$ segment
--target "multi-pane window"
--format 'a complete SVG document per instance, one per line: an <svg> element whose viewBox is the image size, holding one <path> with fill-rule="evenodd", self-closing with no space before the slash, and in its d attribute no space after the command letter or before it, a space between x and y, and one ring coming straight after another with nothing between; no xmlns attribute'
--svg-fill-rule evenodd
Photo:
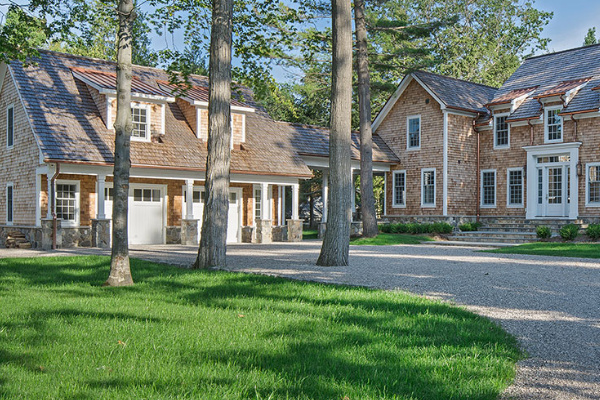
<svg viewBox="0 0 600 400"><path fill-rule="evenodd" d="M435 170L429 169L431 170L422 170L422 206L435 206Z"/></svg>
<svg viewBox="0 0 600 400"><path fill-rule="evenodd" d="M481 196L481 202L482 206L492 207L496 205L496 172L492 170L493 171L482 171L482 176L481 189L482 187Z"/></svg>
<svg viewBox="0 0 600 400"><path fill-rule="evenodd" d="M415 117L409 117L407 121L407 140L408 148L420 148L420 115Z"/></svg>
<svg viewBox="0 0 600 400"><path fill-rule="evenodd" d="M134 201L145 202L161 202L161 189L134 189Z"/></svg>
<svg viewBox="0 0 600 400"><path fill-rule="evenodd" d="M550 142L557 141L562 141L562 118L558 115L561 110L559 109L551 109L546 111L546 141Z"/></svg>
<svg viewBox="0 0 600 400"><path fill-rule="evenodd" d="M6 221L8 224L12 224L13 220L13 186L12 184L8 184L6 190Z"/></svg>
<svg viewBox="0 0 600 400"><path fill-rule="evenodd" d="M406 200L405 196L406 192L406 173L403 171L394 171L393 178L394 178L393 187L393 206L404 206Z"/></svg>
<svg viewBox="0 0 600 400"><path fill-rule="evenodd" d="M194 190L193 193L192 198L193 196L193 203L204 203L204 200L201 195L201 191L199 190ZM184 190L183 197L184 203L187 202L187 190Z"/></svg>
<svg viewBox="0 0 600 400"><path fill-rule="evenodd" d="M523 169L508 169L508 206L523 206L523 189L524 185L523 178Z"/></svg>
<svg viewBox="0 0 600 400"><path fill-rule="evenodd" d="M7 109L7 138L6 136L7 143L7 147L12 147L14 144L14 107L10 105Z"/></svg>
<svg viewBox="0 0 600 400"><path fill-rule="evenodd" d="M133 128L132 133L132 137L140 138L145 139L147 138L148 125L147 110L146 108L138 107L132 107L132 122Z"/></svg>
<svg viewBox="0 0 600 400"><path fill-rule="evenodd" d="M262 193L261 188L255 188L254 191L254 214L255 220L260 219L261 219L261 213Z"/></svg>
<svg viewBox="0 0 600 400"><path fill-rule="evenodd" d="M109 201L113 201L114 197L114 188L105 187L105 200Z"/></svg>
<svg viewBox="0 0 600 400"><path fill-rule="evenodd" d="M588 203L593 203L600 204L600 165L593 165L588 167L588 179L587 177L588 185Z"/></svg>
<svg viewBox="0 0 600 400"><path fill-rule="evenodd" d="M507 115L504 116L497 116L495 119L495 136L494 147L509 147L509 126L507 122Z"/></svg>
<svg viewBox="0 0 600 400"><path fill-rule="evenodd" d="M543 171L540 167L538 170L538 204L542 204L543 202Z"/></svg>
<svg viewBox="0 0 600 400"><path fill-rule="evenodd" d="M75 223L77 220L77 184L56 183L56 217L63 220L63 221Z"/></svg>

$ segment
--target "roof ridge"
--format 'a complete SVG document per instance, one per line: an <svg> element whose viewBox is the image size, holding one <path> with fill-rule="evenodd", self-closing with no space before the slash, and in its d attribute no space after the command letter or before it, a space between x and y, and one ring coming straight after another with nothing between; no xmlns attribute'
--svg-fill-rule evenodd
<svg viewBox="0 0 600 400"><path fill-rule="evenodd" d="M600 46L600 43L596 44L595 44L568 49L548 53L535 56L533 56L526 58L523 62L534 59L565 53L567 52L580 50L582 49L595 47Z"/></svg>
<svg viewBox="0 0 600 400"><path fill-rule="evenodd" d="M491 89L496 90L500 89L499 88L479 83L453 77L445 75L427 71L421 70L416 70L412 73L419 72L424 73L432 75L461 82L480 86Z"/></svg>

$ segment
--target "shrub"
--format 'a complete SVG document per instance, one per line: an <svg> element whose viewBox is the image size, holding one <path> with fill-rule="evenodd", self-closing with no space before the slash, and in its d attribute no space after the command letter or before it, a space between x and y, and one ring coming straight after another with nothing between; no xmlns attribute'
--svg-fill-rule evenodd
<svg viewBox="0 0 600 400"><path fill-rule="evenodd" d="M538 238L541 239L546 239L550 238L552 233L550 228L546 226L541 226L541 225L536 227L536 233Z"/></svg>
<svg viewBox="0 0 600 400"><path fill-rule="evenodd" d="M452 225L451 225L447 223L440 222L438 223L433 223L431 229L431 233L444 234L448 234L452 233L453 229Z"/></svg>
<svg viewBox="0 0 600 400"><path fill-rule="evenodd" d="M379 231L383 233L391 233L402 234L406 233L415 234L435 233L442 234L447 234L451 233L453 229L451 224L445 223L421 224L419 223L390 223L379 225Z"/></svg>
<svg viewBox="0 0 600 400"><path fill-rule="evenodd" d="M391 224L387 223L388 224L380 224L378 227L380 232L383 233L391 233Z"/></svg>
<svg viewBox="0 0 600 400"><path fill-rule="evenodd" d="M567 224L560 229L559 233L563 240L565 240L569 241L573 240L578 236L580 227L578 225L572 224Z"/></svg>
<svg viewBox="0 0 600 400"><path fill-rule="evenodd" d="M459 229L464 232L471 231L477 231L481 225L479 222L469 222L459 225Z"/></svg>
<svg viewBox="0 0 600 400"><path fill-rule="evenodd" d="M589 238L593 240L598 240L600 237L600 224L590 224L586 230L586 233Z"/></svg>

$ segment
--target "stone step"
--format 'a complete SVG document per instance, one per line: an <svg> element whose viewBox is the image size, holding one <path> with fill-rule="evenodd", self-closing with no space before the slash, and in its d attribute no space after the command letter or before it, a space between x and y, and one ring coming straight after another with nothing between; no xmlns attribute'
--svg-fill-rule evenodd
<svg viewBox="0 0 600 400"><path fill-rule="evenodd" d="M475 231L473 232L461 232L454 235L460 237L493 237L506 238L523 239L536 238L536 232L508 232L486 231Z"/></svg>
<svg viewBox="0 0 600 400"><path fill-rule="evenodd" d="M517 238L510 238L491 236L450 236L448 239L451 241L461 242L476 243L486 243L519 244L532 242L537 240L537 238L529 236Z"/></svg>

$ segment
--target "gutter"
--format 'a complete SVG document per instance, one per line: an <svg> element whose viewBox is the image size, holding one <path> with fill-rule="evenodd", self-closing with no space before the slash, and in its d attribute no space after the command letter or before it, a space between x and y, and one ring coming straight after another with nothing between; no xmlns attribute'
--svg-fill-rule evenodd
<svg viewBox="0 0 600 400"><path fill-rule="evenodd" d="M53 220L53 225L52 246L52 250L57 250L57 221L55 200L56 194L55 183L56 179L60 173L60 163L55 163L56 169L54 174L51 178L50 183L50 188L51 192L49 197L50 201L50 206L51 213Z"/></svg>
<svg viewBox="0 0 600 400"><path fill-rule="evenodd" d="M480 132L477 128L475 120L473 120L472 126L474 131L477 133L477 155L476 153L477 162L476 175L477 173L476 180L477 184L476 185L476 194L477 192L476 201L476 222L480 222L480 184L481 186L480 179Z"/></svg>

